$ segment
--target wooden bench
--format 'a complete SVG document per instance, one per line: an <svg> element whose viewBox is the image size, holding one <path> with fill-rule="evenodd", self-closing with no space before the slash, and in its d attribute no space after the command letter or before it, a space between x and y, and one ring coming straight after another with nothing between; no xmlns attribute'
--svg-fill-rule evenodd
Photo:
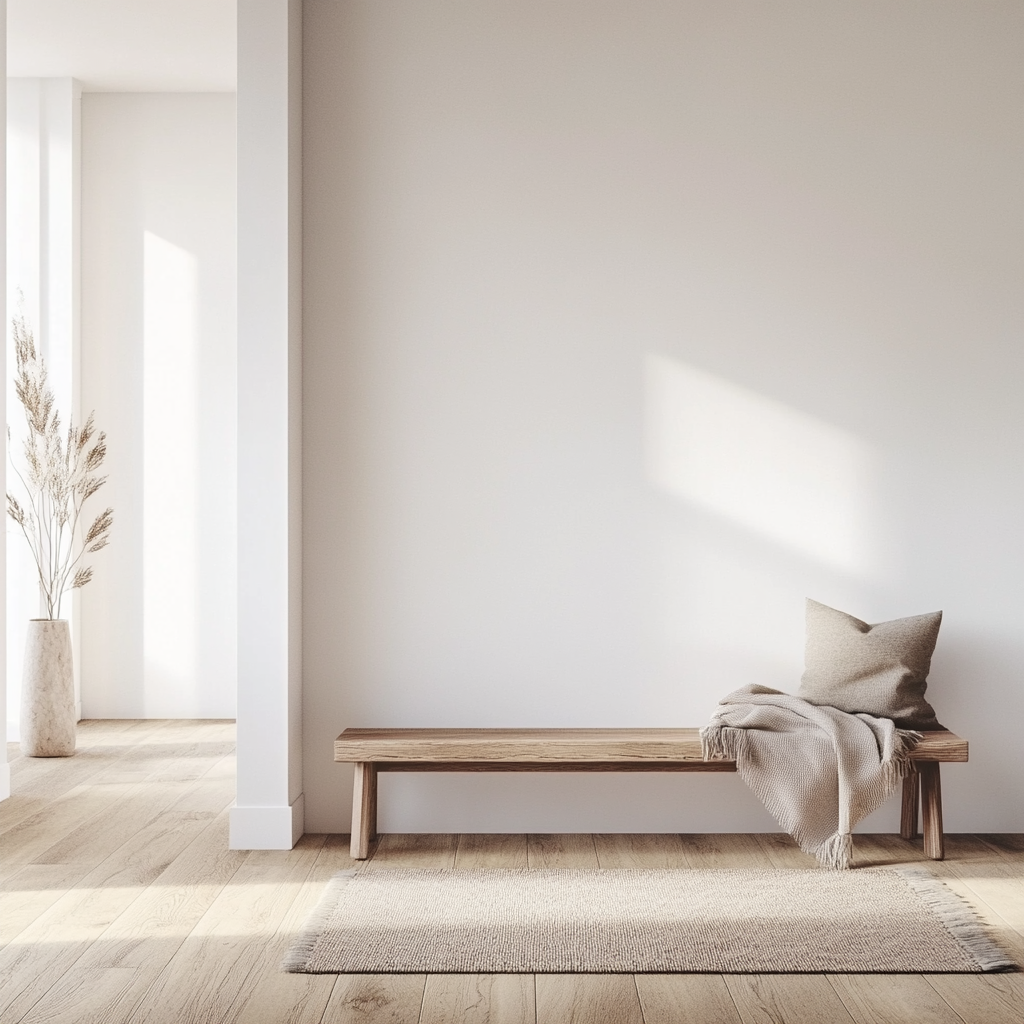
<svg viewBox="0 0 1024 1024"><path fill-rule="evenodd" d="M352 858L365 860L377 829L377 774L383 772L601 771L606 772L647 771L736 772L735 761L703 760L698 728L666 729L346 729L335 742L335 761L355 764L351 844ZM904 778L901 835L910 841L918 835L918 806L921 805L925 855L938 860L944 856L939 763L968 761L968 742L948 731L926 732L912 755L915 771Z"/></svg>

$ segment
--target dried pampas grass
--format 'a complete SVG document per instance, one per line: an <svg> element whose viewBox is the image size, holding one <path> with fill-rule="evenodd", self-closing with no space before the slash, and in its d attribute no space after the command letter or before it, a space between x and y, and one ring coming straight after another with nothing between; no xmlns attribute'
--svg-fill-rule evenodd
<svg viewBox="0 0 1024 1024"><path fill-rule="evenodd" d="M25 536L37 567L40 588L50 619L60 618L61 600L66 591L82 587L92 579L92 568L81 563L85 555L101 550L108 544L114 511L107 507L86 528L82 516L82 505L103 486L107 478L97 473L106 455L106 434L96 431L92 413L80 428L71 424L64 433L47 380L47 371L22 314L12 321L16 360L15 391L24 411L27 430L23 445L24 472L19 470L12 455L13 470L25 493L22 502L8 490L6 510ZM11 431L8 426L8 449L12 448Z"/></svg>

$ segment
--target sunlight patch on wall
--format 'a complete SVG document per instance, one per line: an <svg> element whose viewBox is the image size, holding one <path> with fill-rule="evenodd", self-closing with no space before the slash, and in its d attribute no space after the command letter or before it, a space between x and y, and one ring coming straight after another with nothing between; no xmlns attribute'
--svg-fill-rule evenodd
<svg viewBox="0 0 1024 1024"><path fill-rule="evenodd" d="M195 256L147 230L144 237L143 390L143 601L144 704L146 715L161 717L163 704L178 706L171 694L194 690L197 670L197 614L200 580L198 540L199 531L198 332L198 262Z"/></svg>
<svg viewBox="0 0 1024 1024"><path fill-rule="evenodd" d="M774 400L663 355L649 354L645 361L645 454L648 479L669 493L829 567L858 575L868 571L868 510L872 458L866 445L855 436Z"/></svg>

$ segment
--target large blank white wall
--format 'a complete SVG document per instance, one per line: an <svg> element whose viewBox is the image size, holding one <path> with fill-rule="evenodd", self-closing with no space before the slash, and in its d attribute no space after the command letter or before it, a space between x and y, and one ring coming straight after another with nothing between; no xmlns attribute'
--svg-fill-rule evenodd
<svg viewBox="0 0 1024 1024"><path fill-rule="evenodd" d="M314 0L305 6L305 340L305 819L308 830L345 830L350 776L332 761L331 739L346 726L698 726L728 690L753 681L795 692L802 668L805 595L874 621L944 608L929 694L943 722L972 739L971 764L944 770L949 830L1024 829L1019 723L1024 715L1024 402L1024 191L1024 8L1014 2L790 2L571 0L485 4L406 0ZM385 776L382 830L757 830L772 823L735 776ZM891 803L867 827L895 827Z"/></svg>
<svg viewBox="0 0 1024 1024"><path fill-rule="evenodd" d="M94 557L96 576L82 594L82 696L84 717L234 717L236 666L236 412L235 98L230 94L88 94L82 103L82 409L95 409L97 424L108 433L108 484L96 497L116 510L111 546Z"/></svg>

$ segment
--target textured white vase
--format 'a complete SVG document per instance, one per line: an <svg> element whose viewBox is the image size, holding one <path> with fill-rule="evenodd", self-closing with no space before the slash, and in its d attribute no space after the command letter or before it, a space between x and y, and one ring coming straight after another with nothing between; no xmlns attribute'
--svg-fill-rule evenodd
<svg viewBox="0 0 1024 1024"><path fill-rule="evenodd" d="M68 620L32 619L28 623L23 672L20 730L20 748L24 755L38 757L69 756L74 753L76 740L76 723L71 638Z"/></svg>

